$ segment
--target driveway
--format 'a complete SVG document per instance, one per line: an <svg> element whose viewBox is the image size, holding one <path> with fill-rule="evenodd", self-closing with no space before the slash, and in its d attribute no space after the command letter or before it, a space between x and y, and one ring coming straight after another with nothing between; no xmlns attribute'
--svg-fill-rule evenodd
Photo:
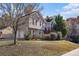
<svg viewBox="0 0 79 59"><path fill-rule="evenodd" d="M74 50L73 50L61 56L79 56L79 48Z"/></svg>

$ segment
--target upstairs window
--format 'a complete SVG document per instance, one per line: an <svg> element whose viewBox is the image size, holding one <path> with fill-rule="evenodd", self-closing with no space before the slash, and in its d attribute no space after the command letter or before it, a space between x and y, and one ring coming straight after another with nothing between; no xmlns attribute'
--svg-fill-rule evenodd
<svg viewBox="0 0 79 59"><path fill-rule="evenodd" d="M29 18L29 24L32 24L32 18Z"/></svg>
<svg viewBox="0 0 79 59"><path fill-rule="evenodd" d="M35 24L36 23L37 26L37 21L39 20L36 20Z"/></svg>
<svg viewBox="0 0 79 59"><path fill-rule="evenodd" d="M42 22L40 20L40 26L42 26Z"/></svg>
<svg viewBox="0 0 79 59"><path fill-rule="evenodd" d="M32 23L34 26L34 18L32 16Z"/></svg>

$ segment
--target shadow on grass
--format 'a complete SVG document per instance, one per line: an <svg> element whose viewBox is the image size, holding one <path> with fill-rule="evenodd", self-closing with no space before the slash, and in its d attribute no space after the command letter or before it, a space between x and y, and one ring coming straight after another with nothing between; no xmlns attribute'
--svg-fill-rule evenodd
<svg viewBox="0 0 79 59"><path fill-rule="evenodd" d="M0 47L10 46L14 46L16 44L12 43L11 44L1 45Z"/></svg>

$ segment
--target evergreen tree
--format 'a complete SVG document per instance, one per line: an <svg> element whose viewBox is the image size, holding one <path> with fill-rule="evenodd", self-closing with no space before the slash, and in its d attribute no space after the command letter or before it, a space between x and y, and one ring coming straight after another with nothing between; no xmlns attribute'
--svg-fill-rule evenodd
<svg viewBox="0 0 79 59"><path fill-rule="evenodd" d="M63 37L67 34L67 32L65 24L63 19L63 15L62 17L60 14L56 16L55 19L56 25L55 26L55 30L61 32Z"/></svg>

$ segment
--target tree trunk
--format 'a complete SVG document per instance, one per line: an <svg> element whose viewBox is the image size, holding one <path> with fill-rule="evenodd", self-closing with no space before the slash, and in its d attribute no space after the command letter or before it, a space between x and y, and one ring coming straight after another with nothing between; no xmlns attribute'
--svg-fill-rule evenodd
<svg viewBox="0 0 79 59"><path fill-rule="evenodd" d="M18 28L17 23L16 21L16 26L13 27L14 33L14 45L16 45L17 37L16 38L17 32L17 26Z"/></svg>
<svg viewBox="0 0 79 59"><path fill-rule="evenodd" d="M14 31L14 45L16 45L16 41L18 39L16 37L17 31Z"/></svg>

